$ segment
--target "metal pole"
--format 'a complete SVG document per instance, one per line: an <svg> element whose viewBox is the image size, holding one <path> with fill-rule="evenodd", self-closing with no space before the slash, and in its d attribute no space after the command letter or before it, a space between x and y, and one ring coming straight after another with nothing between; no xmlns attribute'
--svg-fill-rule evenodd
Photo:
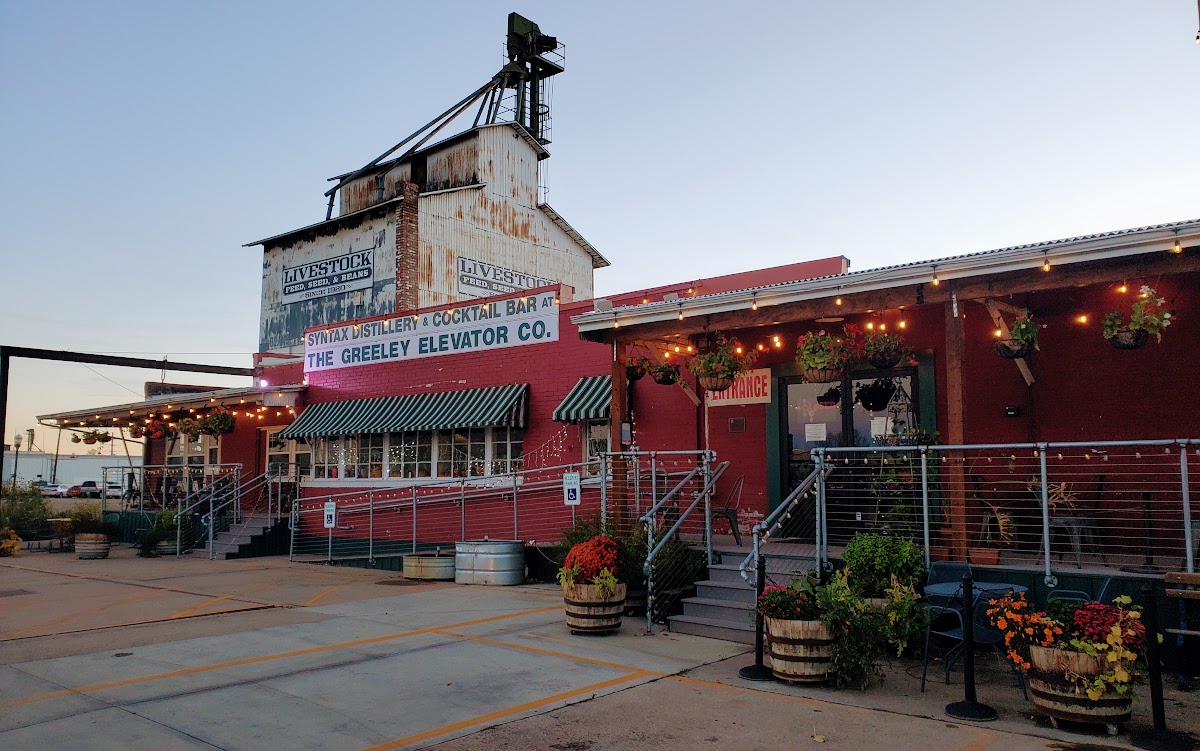
<svg viewBox="0 0 1200 751"><path fill-rule="evenodd" d="M289 561L294 561L295 545L296 528L299 522L299 513L298 509L299 503L298 497L292 501L292 508L289 515Z"/></svg>
<svg viewBox="0 0 1200 751"><path fill-rule="evenodd" d="M209 509L207 529L209 557L210 561L215 558L214 541L214 536L213 536L215 521L213 502L213 496L210 491L209 498Z"/></svg>
<svg viewBox="0 0 1200 751"><path fill-rule="evenodd" d="M773 672L765 666L764 655L765 650L764 637L765 624L762 615L755 609L755 661L753 665L745 667L739 670L739 676L745 679L755 681L772 680ZM765 588L766 574L766 558L759 555L759 529L757 524L753 530L753 548L756 561L756 604L761 596Z"/></svg>
<svg viewBox="0 0 1200 751"><path fill-rule="evenodd" d="M327 530L327 563L330 563L332 559L332 528Z"/></svg>
<svg viewBox="0 0 1200 751"><path fill-rule="evenodd" d="M369 526L368 555L368 561L374 563L373 549L374 531L374 510L373 491L368 491L368 498Z"/></svg>
<svg viewBox="0 0 1200 751"><path fill-rule="evenodd" d="M465 488L465 482L460 488L460 503L461 509L460 514L461 522L460 520L461 532L460 539L464 541L467 539L466 526L466 511Z"/></svg>
<svg viewBox="0 0 1200 751"><path fill-rule="evenodd" d="M607 465L607 454L602 453L600 456L600 488L601 492L600 505L601 520L602 524L607 520L607 498L608 492L607 480L608 476Z"/></svg>
<svg viewBox="0 0 1200 751"><path fill-rule="evenodd" d="M1180 441L1180 450L1181 493L1182 497L1185 552L1185 562L1186 572L1195 573L1194 551L1193 546L1194 544L1190 503L1190 493L1187 454L1187 445L1186 441Z"/></svg>
<svg viewBox="0 0 1200 751"><path fill-rule="evenodd" d="M1137 731L1130 734L1130 741L1135 747L1157 751L1191 751L1194 747L1194 740L1189 734L1167 729L1163 699L1161 664L1157 635L1159 631L1157 622L1158 606L1155 590L1149 585L1143 585L1141 590L1145 603L1143 619L1146 630L1146 650L1151 696L1153 723L1153 729L1148 731Z"/></svg>
<svg viewBox="0 0 1200 751"><path fill-rule="evenodd" d="M518 503L518 478L516 473L513 473L513 540L519 540L519 526Z"/></svg>
<svg viewBox="0 0 1200 751"><path fill-rule="evenodd" d="M417 532L418 528L417 523L417 489L414 485L413 491L412 504L412 532L411 551L414 555L417 551Z"/></svg>
<svg viewBox="0 0 1200 751"><path fill-rule="evenodd" d="M823 550L826 543L825 538L826 533L825 506L824 457L823 453L815 453L814 458L817 471L816 486L817 493L815 500L815 540L814 567L817 573L818 580L822 579Z"/></svg>
<svg viewBox="0 0 1200 751"><path fill-rule="evenodd" d="M644 573L647 579L647 602L646 625L646 634L652 633L652 628L654 605L653 568L652 560L648 555L644 567ZM645 521L647 532L647 551L654 551L654 521L652 516Z"/></svg>
<svg viewBox="0 0 1200 751"><path fill-rule="evenodd" d="M177 499L177 513L174 519L177 533L176 558L180 557L181 539L182 523L181 525L182 503L182 497ZM210 514L211 512L211 503L210 505ZM211 532L211 523L210 525L210 534Z"/></svg>
<svg viewBox="0 0 1200 751"><path fill-rule="evenodd" d="M1047 456L1045 444L1040 444L1038 449L1040 466L1040 489L1042 512L1043 540L1044 572L1044 580L1049 586L1053 586L1054 580L1051 569L1049 504L1048 499L1048 479Z"/></svg>
<svg viewBox="0 0 1200 751"><path fill-rule="evenodd" d="M704 503L705 505L705 527L704 531L706 548L707 564L711 566L713 562L712 529L711 518L711 508L712 488L709 487L711 472L710 466L711 460L711 456L707 453L704 458L704 466L702 477L704 483L705 493Z"/></svg>
<svg viewBox="0 0 1200 751"><path fill-rule="evenodd" d="M963 627L963 642L962 647L964 659L964 701L947 704L946 711L951 717L981 721L995 720L998 716L995 709L977 701L974 667L974 624L975 602L972 577L969 572L962 578L962 607L961 616Z"/></svg>
<svg viewBox="0 0 1200 751"><path fill-rule="evenodd" d="M931 565L930 550L930 533L929 502L928 473L928 459L927 450L923 447L921 451L921 481L923 524L924 556L927 571Z"/></svg>

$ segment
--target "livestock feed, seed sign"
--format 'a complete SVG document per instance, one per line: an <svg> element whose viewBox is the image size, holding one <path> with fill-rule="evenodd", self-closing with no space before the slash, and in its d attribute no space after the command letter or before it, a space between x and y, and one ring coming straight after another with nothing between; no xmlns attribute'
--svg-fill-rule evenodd
<svg viewBox="0 0 1200 751"><path fill-rule="evenodd" d="M498 349L559 341L557 291L548 291L526 296L459 306L454 308L308 331L305 335L305 373L371 364Z"/></svg>
<svg viewBox="0 0 1200 751"><path fill-rule="evenodd" d="M289 304L335 294L371 288L373 281L374 247L326 259L311 262L296 266L283 268L282 303Z"/></svg>
<svg viewBox="0 0 1200 751"><path fill-rule="evenodd" d="M558 281L540 277L462 256L458 260L458 289L460 293L476 297L483 297L518 292L522 290L555 285Z"/></svg>

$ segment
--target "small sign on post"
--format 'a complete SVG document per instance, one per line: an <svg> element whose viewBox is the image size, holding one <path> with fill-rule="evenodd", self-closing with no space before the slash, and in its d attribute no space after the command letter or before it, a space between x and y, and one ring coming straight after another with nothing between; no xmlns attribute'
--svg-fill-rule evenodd
<svg viewBox="0 0 1200 751"><path fill-rule="evenodd" d="M336 502L332 501L324 502L324 528L328 529L332 529L336 528L336 521L337 511Z"/></svg>
<svg viewBox="0 0 1200 751"><path fill-rule="evenodd" d="M580 505L581 501L580 495L581 481L580 473L576 472L569 472L563 474L563 490L564 504L570 506L575 506Z"/></svg>

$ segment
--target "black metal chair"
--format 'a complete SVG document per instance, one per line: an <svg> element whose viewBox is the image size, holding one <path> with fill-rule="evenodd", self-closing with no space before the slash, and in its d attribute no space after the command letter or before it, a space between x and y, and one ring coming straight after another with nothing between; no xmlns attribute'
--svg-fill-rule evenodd
<svg viewBox="0 0 1200 751"><path fill-rule="evenodd" d="M926 603L927 616L925 646L923 656L921 691L925 691L929 658L931 637L935 635L957 642L946 655L944 677L946 685L950 685L950 673L965 648L965 631L962 613L959 607L962 599L961 588L951 604L938 605ZM975 591L974 603L970 609L972 614L973 638L975 644L988 646L1004 661L1009 664L1021 688L1024 698L1029 699L1023 674L1019 667L1009 661L1003 647L1004 634L993 626L987 616L988 598Z"/></svg>
<svg viewBox="0 0 1200 751"><path fill-rule="evenodd" d="M1101 602L1112 580L1112 576L1103 579L1100 587L1094 597L1088 591L1080 590L1058 589L1051 590L1047 598L1047 604L1056 600L1070 601L1085 604L1092 602Z"/></svg>
<svg viewBox="0 0 1200 751"><path fill-rule="evenodd" d="M714 506L710 512L714 520L719 517L725 519L729 522L736 545L740 547L741 543L737 516L741 501L745 476L741 475L734 482L721 507Z"/></svg>

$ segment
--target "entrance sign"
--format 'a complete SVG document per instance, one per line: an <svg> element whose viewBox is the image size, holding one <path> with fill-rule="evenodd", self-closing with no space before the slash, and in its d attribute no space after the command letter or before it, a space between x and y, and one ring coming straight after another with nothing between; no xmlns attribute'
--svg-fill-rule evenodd
<svg viewBox="0 0 1200 751"><path fill-rule="evenodd" d="M556 289L522 297L475 303L438 311L396 316L355 324L340 325L307 332L305 336L305 372L339 369L375 363L410 360L442 355L491 350L557 341L559 337L559 309Z"/></svg>
<svg viewBox="0 0 1200 751"><path fill-rule="evenodd" d="M581 478L580 473L574 472L570 472L563 475L563 486L564 504L570 506L580 505L581 501Z"/></svg>
<svg viewBox="0 0 1200 751"><path fill-rule="evenodd" d="M458 289L459 293L475 297L485 297L516 292L523 290L554 285L557 281L536 276L463 256L458 257Z"/></svg>
<svg viewBox="0 0 1200 751"><path fill-rule="evenodd" d="M727 406L766 403L770 403L772 384L771 372L769 368L763 368L741 374L727 390L719 392L710 392L707 396L708 406Z"/></svg>
<svg viewBox="0 0 1200 751"><path fill-rule="evenodd" d="M336 502L332 501L324 502L323 511L324 509L324 523L323 525L325 529L332 529L336 528L336 519L337 513Z"/></svg>
<svg viewBox="0 0 1200 751"><path fill-rule="evenodd" d="M282 304L289 304L335 294L371 288L373 283L374 246L335 257L291 267L283 266Z"/></svg>

